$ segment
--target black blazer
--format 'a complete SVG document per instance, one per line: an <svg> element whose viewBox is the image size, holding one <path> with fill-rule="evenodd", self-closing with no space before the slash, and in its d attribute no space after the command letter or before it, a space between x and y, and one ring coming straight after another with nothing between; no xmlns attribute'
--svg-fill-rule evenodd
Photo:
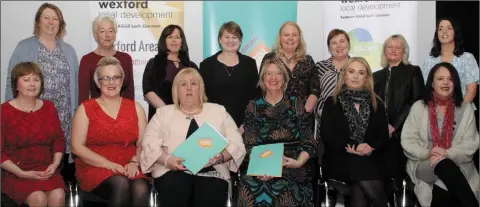
<svg viewBox="0 0 480 207"><path fill-rule="evenodd" d="M388 121L395 129L394 136L400 137L403 125L409 113L411 107L416 101L420 99L424 92L425 88L423 77L420 67L409 64L406 65L401 62L398 66L391 68L391 75L388 92L388 105L387 107ZM383 99L385 92L386 79L388 71L388 67L378 71L373 74L374 82L374 92Z"/></svg>
<svg viewBox="0 0 480 207"><path fill-rule="evenodd" d="M166 74L167 58L168 54L158 54L153 58L149 60L145 68L142 81L142 87L144 96L148 93L154 91L167 105L173 103L171 89L172 85L171 85L170 81L165 81ZM198 70L198 66L187 58L181 57L180 61L184 67L192 67ZM149 104L148 117L148 121L152 118L156 111L156 108Z"/></svg>
<svg viewBox="0 0 480 207"><path fill-rule="evenodd" d="M330 178L346 182L352 181L373 180L384 179L386 174L384 170L385 162L383 155L383 151L389 139L387 120L385 109L381 100L377 98L377 110L375 111L372 106L367 130L364 139L364 143L366 143L375 149L370 156L361 156L347 153L345 148L348 144L357 146L355 142L349 138L349 127L347 119L344 114L343 109L339 101L333 103L333 97L329 97L325 102L321 118L320 133L320 138L324 145L324 150L322 163L325 178Z"/></svg>

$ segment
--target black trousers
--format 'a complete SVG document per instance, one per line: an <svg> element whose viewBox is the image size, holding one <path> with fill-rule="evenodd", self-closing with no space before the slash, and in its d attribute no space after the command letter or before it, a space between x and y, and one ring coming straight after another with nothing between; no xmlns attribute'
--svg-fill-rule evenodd
<svg viewBox="0 0 480 207"><path fill-rule="evenodd" d="M154 186L158 194L160 206L165 207L224 207L226 203L228 195L228 182L219 178L196 176L179 171L169 171L162 176L154 179Z"/></svg>
<svg viewBox="0 0 480 207"><path fill-rule="evenodd" d="M469 207L478 207L479 203L469 185L468 182L458 166L450 159L444 159L438 163L435 167L434 172L440 180L444 183L448 190L447 191L435 185L432 191L432 200L431 207L446 207L450 206Z"/></svg>

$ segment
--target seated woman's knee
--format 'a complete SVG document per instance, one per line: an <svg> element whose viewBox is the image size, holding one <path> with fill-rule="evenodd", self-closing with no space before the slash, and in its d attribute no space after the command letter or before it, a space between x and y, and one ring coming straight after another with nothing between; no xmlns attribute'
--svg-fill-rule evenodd
<svg viewBox="0 0 480 207"><path fill-rule="evenodd" d="M32 193L27 197L25 204L26 203L30 206L47 206L48 201L47 196L44 191L36 191Z"/></svg>
<svg viewBox="0 0 480 207"><path fill-rule="evenodd" d="M65 201L65 191L62 189L58 188L46 193L48 198L48 205L51 206L60 206L64 205Z"/></svg>

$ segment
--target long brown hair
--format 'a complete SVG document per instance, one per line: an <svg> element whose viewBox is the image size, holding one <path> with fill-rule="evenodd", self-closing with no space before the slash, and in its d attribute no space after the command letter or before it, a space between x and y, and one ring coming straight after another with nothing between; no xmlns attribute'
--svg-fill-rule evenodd
<svg viewBox="0 0 480 207"><path fill-rule="evenodd" d="M371 102L372 106L376 112L377 106L376 95L374 91L373 78L372 72L370 67L367 61L362 57L351 57L353 58L349 58L342 69L340 74L339 79L333 93L333 100L336 104L340 90L345 84L345 79L346 73L350 64L354 62L358 62L362 64L366 67L367 71L367 79L366 84L362 87L365 89L369 91L371 98Z"/></svg>

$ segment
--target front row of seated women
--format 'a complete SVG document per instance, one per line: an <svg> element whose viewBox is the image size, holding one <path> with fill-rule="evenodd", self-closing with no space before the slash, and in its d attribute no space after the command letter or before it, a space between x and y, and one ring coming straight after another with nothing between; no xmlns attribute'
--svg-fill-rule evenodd
<svg viewBox="0 0 480 207"><path fill-rule="evenodd" d="M98 64L93 78L101 93L100 97L82 102L73 119L71 150L76 156L76 176L81 189L109 201L112 206L148 206L151 181L158 193L161 207L205 206L220 207L226 204L230 171L240 171L240 185L237 206L313 206L313 168L312 159L316 154L316 147L303 99L287 96L284 92L289 80L288 70L279 60L271 59L264 62L259 77L263 96L250 102L246 108L243 138L235 122L223 106L207 102L203 80L195 68L183 68L173 80L172 95L173 104L158 108L148 125L145 113L139 104L120 96L125 75L120 63L115 57L103 57ZM478 206L480 179L471 158L479 145L472 106L463 102L458 73L450 63L440 63L433 67L429 75L424 99L414 104L403 128L401 142L408 159L407 171L415 185L415 192L422 206ZM326 100L322 116L320 135L324 144L323 167L325 177L349 183L351 190L350 206L387 206L387 197L383 184L386 177L385 160L382 155L389 138L387 116L383 102L373 91L373 78L371 69L365 59L353 57L344 65L332 96ZM42 91L44 82L39 68L35 63L25 62L17 65L12 71L12 82L14 99L2 104L2 142L2 192L20 204L25 203L31 206L63 206L65 201L64 185L58 169L64 149L64 139L57 113L52 103L38 98ZM183 160L170 154L203 123L209 123L230 142L224 151L213 157L198 174L193 175L182 164ZM245 175L252 146L281 142L285 144L283 176L279 178ZM151 179L145 173L151 173Z"/></svg>

